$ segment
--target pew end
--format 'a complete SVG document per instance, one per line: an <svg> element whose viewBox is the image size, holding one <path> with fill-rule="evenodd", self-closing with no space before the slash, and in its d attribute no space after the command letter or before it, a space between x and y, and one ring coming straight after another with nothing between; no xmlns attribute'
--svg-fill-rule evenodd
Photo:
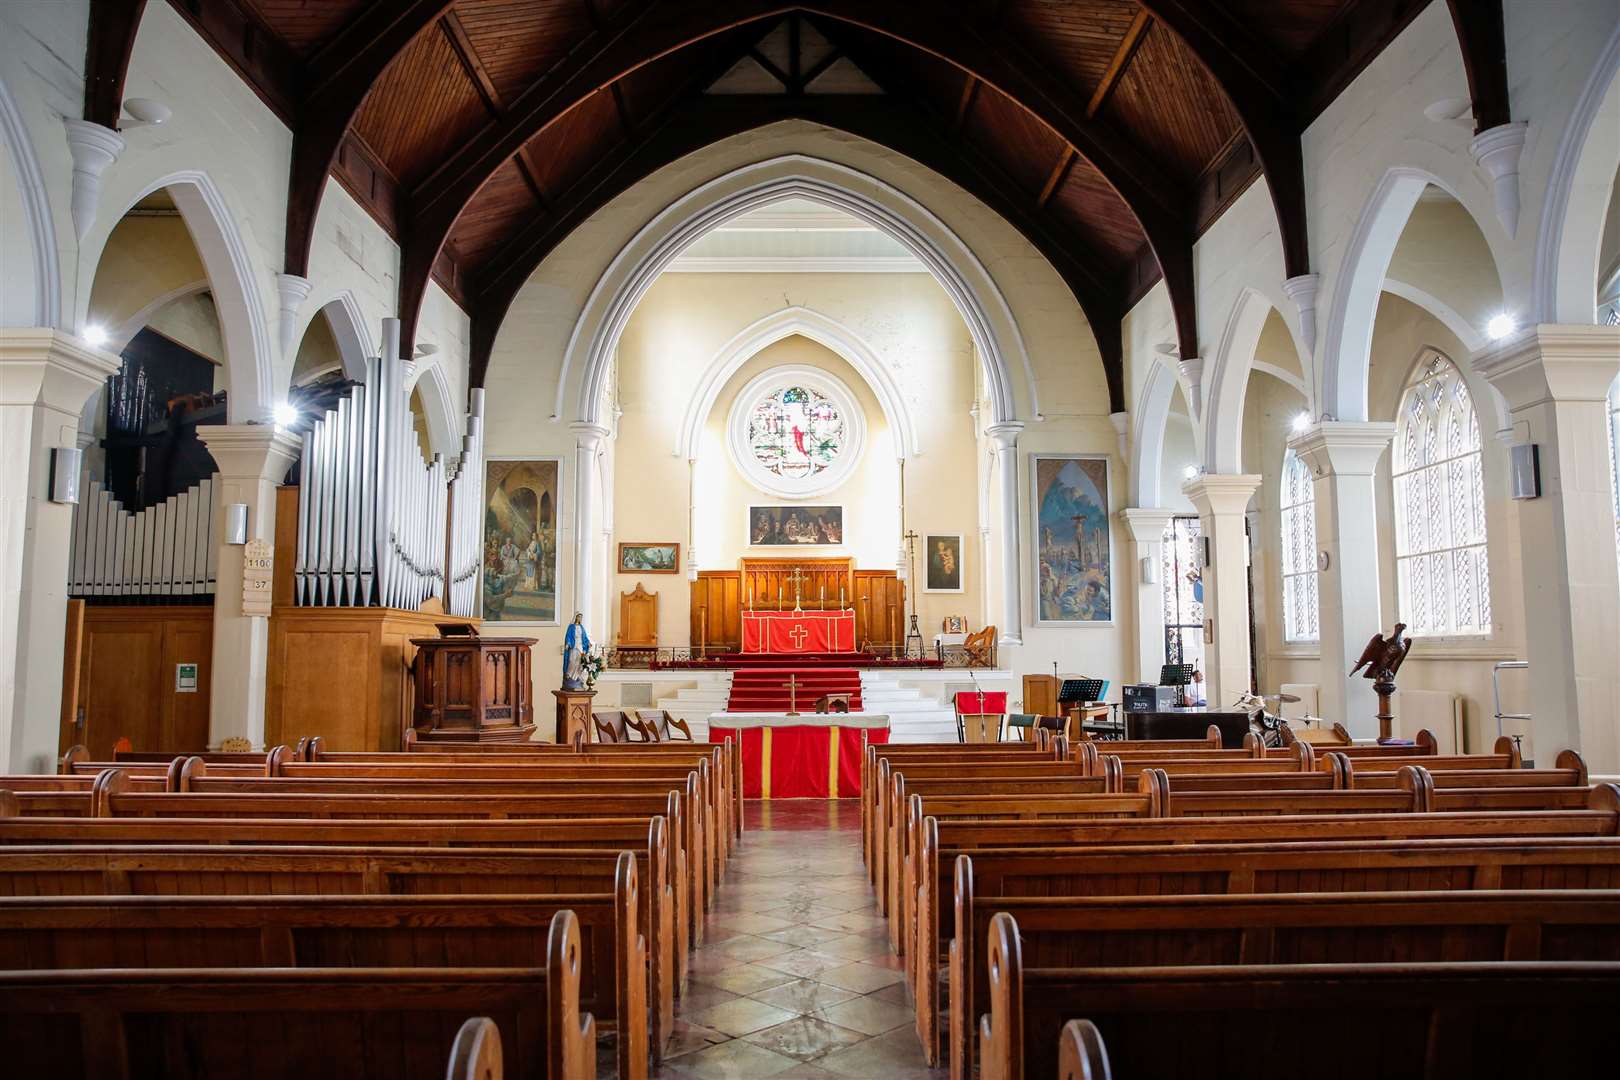
<svg viewBox="0 0 1620 1080"><path fill-rule="evenodd" d="M1088 1020L1071 1020L1066 1023L1060 1036L1058 1080L1112 1080L1105 1046L1096 1026Z"/></svg>
<svg viewBox="0 0 1620 1080"><path fill-rule="evenodd" d="M498 1027L489 1017L471 1017L459 1029L452 1046L450 1059L446 1072L446 1080L503 1080L503 1068L501 1042Z"/></svg>
<svg viewBox="0 0 1620 1080"><path fill-rule="evenodd" d="M59 758L58 774L72 775L74 764L79 761L88 760L89 754L88 748L83 744L74 744Z"/></svg>

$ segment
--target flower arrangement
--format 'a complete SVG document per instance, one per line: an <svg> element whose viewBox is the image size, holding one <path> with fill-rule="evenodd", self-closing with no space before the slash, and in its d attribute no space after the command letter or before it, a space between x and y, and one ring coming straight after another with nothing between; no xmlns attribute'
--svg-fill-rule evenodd
<svg viewBox="0 0 1620 1080"><path fill-rule="evenodd" d="M581 667L587 689L593 689L599 676L605 669L607 665L605 648L595 648L586 652L582 658Z"/></svg>

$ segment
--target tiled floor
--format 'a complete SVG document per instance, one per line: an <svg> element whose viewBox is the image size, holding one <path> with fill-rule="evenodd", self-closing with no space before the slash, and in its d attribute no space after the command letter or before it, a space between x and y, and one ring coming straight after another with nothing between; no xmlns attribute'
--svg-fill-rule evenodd
<svg viewBox="0 0 1620 1080"><path fill-rule="evenodd" d="M858 802L797 800L748 803L745 834L716 898L704 942L693 955L689 990L679 1003L674 1043L656 1076L663 1078L871 1078L885 1080L931 1080L947 1073L924 1066L898 960L892 953L861 862Z"/></svg>

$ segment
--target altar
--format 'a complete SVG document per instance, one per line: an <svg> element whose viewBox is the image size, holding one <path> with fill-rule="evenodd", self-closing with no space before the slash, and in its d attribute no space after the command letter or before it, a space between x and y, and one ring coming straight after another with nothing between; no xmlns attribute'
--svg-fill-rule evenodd
<svg viewBox="0 0 1620 1080"><path fill-rule="evenodd" d="M742 653L804 654L847 653L856 651L856 623L854 610L816 611L790 611L751 610L741 612L741 649Z"/></svg>
<svg viewBox="0 0 1620 1080"><path fill-rule="evenodd" d="M750 799L853 798L861 795L861 764L867 744L886 744L890 738L888 715L863 713L786 715L778 713L716 713L709 717L709 740L719 744L729 737L742 749L743 796Z"/></svg>

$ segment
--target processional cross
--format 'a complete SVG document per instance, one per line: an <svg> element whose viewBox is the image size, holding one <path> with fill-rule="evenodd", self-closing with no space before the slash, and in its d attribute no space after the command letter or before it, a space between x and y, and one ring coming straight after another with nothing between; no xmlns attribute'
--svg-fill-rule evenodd
<svg viewBox="0 0 1620 1080"><path fill-rule="evenodd" d="M811 578L801 568L796 566L791 573L784 575L784 579L795 584L795 611L801 610L802 584Z"/></svg>
<svg viewBox="0 0 1620 1080"><path fill-rule="evenodd" d="M790 707L786 715L789 716L796 716L800 715L797 709L796 703L797 681L796 674L790 674L788 680L783 685L790 690Z"/></svg>

